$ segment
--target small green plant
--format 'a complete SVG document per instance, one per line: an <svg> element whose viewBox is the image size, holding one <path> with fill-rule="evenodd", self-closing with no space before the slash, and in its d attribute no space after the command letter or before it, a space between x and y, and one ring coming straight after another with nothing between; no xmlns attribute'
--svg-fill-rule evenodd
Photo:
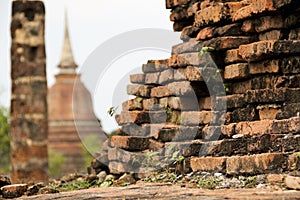
<svg viewBox="0 0 300 200"><path fill-rule="evenodd" d="M134 104L132 104L131 109L134 110L138 108L140 103L144 102L143 101L143 98L140 97L136 99L135 100Z"/></svg>
<svg viewBox="0 0 300 200"><path fill-rule="evenodd" d="M113 107L115 106L111 107L110 107L107 112L112 118L114 115L115 115L118 108L119 107Z"/></svg>
<svg viewBox="0 0 300 200"><path fill-rule="evenodd" d="M98 150L102 148L102 144L100 143L98 138L97 135L91 135L84 138L83 137L82 144L82 154L85 162L85 166L89 166L94 157L92 154L93 152L97 152Z"/></svg>
<svg viewBox="0 0 300 200"><path fill-rule="evenodd" d="M103 188L107 188L111 186L113 184L114 180L115 179L110 179L106 180L100 184L100 187Z"/></svg>
<svg viewBox="0 0 300 200"><path fill-rule="evenodd" d="M10 127L9 120L9 114L8 109L4 108L5 107L0 107L0 150L0 173L9 173L10 169L10 144L9 131Z"/></svg>
<svg viewBox="0 0 300 200"><path fill-rule="evenodd" d="M299 161L300 163L300 153L297 153L295 157L295 161L292 165L291 169L294 170L300 170Z"/></svg>
<svg viewBox="0 0 300 200"><path fill-rule="evenodd" d="M215 50L213 47L202 47L199 53L199 56L204 56L206 53L211 52Z"/></svg>
<svg viewBox="0 0 300 200"><path fill-rule="evenodd" d="M222 75L220 74L224 71L223 70L218 68L215 63L210 56L209 56L206 54L215 50L215 49L211 47L202 47L202 48L199 53L199 56L204 59L206 63L202 69L201 75L205 78L205 80L206 84L212 86L211 92L212 90L214 94L210 94L216 96L224 95L229 92L229 88L221 84L222 79Z"/></svg>
<svg viewBox="0 0 300 200"><path fill-rule="evenodd" d="M55 178L59 178L62 174L62 169L65 162L65 158L62 153L56 151L52 149L50 149L49 148L48 153L49 169L50 177Z"/></svg>
<svg viewBox="0 0 300 200"><path fill-rule="evenodd" d="M253 177L246 177L242 180L243 182L243 187L248 188L255 188L258 183L257 181L257 177L255 176L251 176Z"/></svg>
<svg viewBox="0 0 300 200"><path fill-rule="evenodd" d="M113 178L102 181L96 180L92 181L88 181L84 179L78 180L80 179L75 180L71 182L66 182L59 184L50 183L49 186L52 188L61 192L72 191L98 187L104 188L108 188L109 187L113 184L114 180Z"/></svg>
<svg viewBox="0 0 300 200"><path fill-rule="evenodd" d="M165 106L164 108L168 116L171 116L173 113L173 108L169 107L170 106Z"/></svg>
<svg viewBox="0 0 300 200"><path fill-rule="evenodd" d="M183 162L185 158L183 157L185 156L180 155L180 151L176 151L172 154L172 158L171 156L170 161L171 161L173 165L178 164Z"/></svg>
<svg viewBox="0 0 300 200"><path fill-rule="evenodd" d="M52 184L54 183L49 184L51 188L52 188L61 192L64 192L78 190L86 189L90 188L93 184L94 183L90 183L86 181L74 181L70 183L56 184Z"/></svg>
<svg viewBox="0 0 300 200"><path fill-rule="evenodd" d="M220 186L220 180L216 177L209 177L207 178L199 178L197 182L197 184L200 188L207 189L214 189L219 186Z"/></svg>

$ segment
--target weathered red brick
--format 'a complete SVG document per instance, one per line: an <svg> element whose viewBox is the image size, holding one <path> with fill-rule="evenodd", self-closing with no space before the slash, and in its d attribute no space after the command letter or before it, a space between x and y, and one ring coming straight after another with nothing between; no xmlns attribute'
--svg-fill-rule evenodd
<svg viewBox="0 0 300 200"><path fill-rule="evenodd" d="M178 110L198 110L199 108L199 106L197 104L198 100L196 98L190 97L169 97L168 100L168 106L173 109Z"/></svg>
<svg viewBox="0 0 300 200"><path fill-rule="evenodd" d="M164 97L170 96L171 93L169 88L166 86L160 86L152 88L151 93L151 97L154 98L159 97L157 98Z"/></svg>
<svg viewBox="0 0 300 200"><path fill-rule="evenodd" d="M252 106L248 106L244 108L238 108L233 111L230 114L230 121L228 122L233 123L244 121L253 121L258 120L258 115L257 117L256 109Z"/></svg>
<svg viewBox="0 0 300 200"><path fill-rule="evenodd" d="M213 39L202 42L202 46L208 46L213 48L217 51L232 49L238 48L239 46L244 44L248 44L254 41L254 39L253 37L245 36L225 36L223 37L213 38Z"/></svg>
<svg viewBox="0 0 300 200"><path fill-rule="evenodd" d="M193 171L200 171L217 172L224 172L225 170L226 158L224 157L192 157L190 163L191 161L191 167Z"/></svg>
<svg viewBox="0 0 300 200"><path fill-rule="evenodd" d="M158 83L162 85L170 82L174 80L174 69L167 69L169 70L165 70L160 73Z"/></svg>
<svg viewBox="0 0 300 200"><path fill-rule="evenodd" d="M280 68L280 61L278 60L266 60L268 61L264 61L257 63L250 63L249 66L249 73L252 74L256 74L273 73L278 73Z"/></svg>
<svg viewBox="0 0 300 200"><path fill-rule="evenodd" d="M186 81L181 81L183 82L174 82L167 85L168 91L169 89L169 94L172 96L183 96L187 95L187 96L191 95L195 95L195 91L193 87L192 87L190 82Z"/></svg>
<svg viewBox="0 0 300 200"><path fill-rule="evenodd" d="M164 71L162 70L168 69L167 62L168 64L168 59L164 60L149 60L148 63L143 65L142 68L143 72L146 73L150 73Z"/></svg>
<svg viewBox="0 0 300 200"><path fill-rule="evenodd" d="M194 125L205 124L209 124L211 120L211 111L206 111L196 112L192 111L194 112L182 112L181 116L182 124L185 125Z"/></svg>
<svg viewBox="0 0 300 200"><path fill-rule="evenodd" d="M188 66L185 71L185 76L188 81L204 81L204 80L201 74L202 74L202 69L201 69L197 67Z"/></svg>
<svg viewBox="0 0 300 200"><path fill-rule="evenodd" d="M202 29L201 29L198 34L196 38L196 41L202 40L209 39L213 37L213 28L211 27L206 27Z"/></svg>
<svg viewBox="0 0 300 200"><path fill-rule="evenodd" d="M239 63L237 64L233 64L225 67L224 76L225 79L229 80L236 79L240 79L247 78L249 75L249 71L248 64L246 63Z"/></svg>
<svg viewBox="0 0 300 200"><path fill-rule="evenodd" d="M280 63L281 69L284 74L295 74L300 73L300 57L298 56L291 56L293 57L284 58L279 61Z"/></svg>
<svg viewBox="0 0 300 200"><path fill-rule="evenodd" d="M299 40L300 38L300 28L295 28L297 29L292 29L289 34L289 38L287 39L292 40Z"/></svg>
<svg viewBox="0 0 300 200"><path fill-rule="evenodd" d="M134 123L140 124L143 123L149 123L150 121L149 113L148 112L140 111L131 111L125 112L127 111L122 111L120 115L116 115L116 120L119 125Z"/></svg>
<svg viewBox="0 0 300 200"><path fill-rule="evenodd" d="M217 98L214 104L214 110L222 110L226 109L241 108L246 106L246 102L245 95L243 94L236 94L232 95L228 95L223 97L217 97Z"/></svg>
<svg viewBox="0 0 300 200"><path fill-rule="evenodd" d="M244 2L242 1L240 2L229 2L223 3L215 2L197 12L195 16L195 24L197 27L201 27L209 24L221 22L221 21L231 19L234 15L234 13L244 6Z"/></svg>
<svg viewBox="0 0 300 200"><path fill-rule="evenodd" d="M236 123L232 123L227 125L223 125L222 124L221 129L222 134L228 137L232 137L232 135L236 133L235 132Z"/></svg>
<svg viewBox="0 0 300 200"><path fill-rule="evenodd" d="M145 84L158 84L158 82L160 74L159 72L155 73L146 73L145 76Z"/></svg>
<svg viewBox="0 0 300 200"><path fill-rule="evenodd" d="M151 88L152 90L153 86L139 85L128 85L127 88L127 93L128 95L132 95L136 96L145 97L149 98L151 93Z"/></svg>
<svg viewBox="0 0 300 200"><path fill-rule="evenodd" d="M286 119L297 116L298 111L300 114L300 103L287 103L285 104L281 107L281 112L277 113L276 118L277 119Z"/></svg>
<svg viewBox="0 0 300 200"><path fill-rule="evenodd" d="M199 53L182 53L184 54L176 55L172 55L172 56L169 60L169 64L167 65L171 67L178 68L185 67L189 65L193 65L198 66L206 64L206 60L205 60L199 56Z"/></svg>
<svg viewBox="0 0 300 200"><path fill-rule="evenodd" d="M132 162L134 158L142 157L142 153L139 153L131 152L118 148L110 148L108 152L108 160L111 161L116 161L124 163L128 163Z"/></svg>
<svg viewBox="0 0 300 200"><path fill-rule="evenodd" d="M284 36L283 32L280 30L273 30L263 33L259 34L259 39L260 41L267 40L282 40Z"/></svg>
<svg viewBox="0 0 300 200"><path fill-rule="evenodd" d="M212 109L213 101L212 103L213 99L210 97L206 97L204 98L200 98L199 101L199 109L202 110L210 110Z"/></svg>
<svg viewBox="0 0 300 200"><path fill-rule="evenodd" d="M261 60L282 54L288 54L299 53L300 51L300 41L294 40L296 41L285 41L281 40L277 41L273 40L269 40L265 41L261 41L245 45L241 45L239 48L239 53L243 59L245 59L248 61L254 61Z"/></svg>
<svg viewBox="0 0 300 200"><path fill-rule="evenodd" d="M199 52L201 49L201 43L198 42L194 40L190 40L187 42L181 43L173 46L172 49L172 54L179 54L193 52Z"/></svg>
<svg viewBox="0 0 300 200"><path fill-rule="evenodd" d="M146 127L131 123L132 124L129 124L123 125L121 130L123 134L127 135L136 136L148 137L150 134L150 130Z"/></svg>
<svg viewBox="0 0 300 200"><path fill-rule="evenodd" d="M259 174L272 172L276 172L280 173L281 172L286 168L287 164L285 157L285 155L281 153L265 153L267 154L262 154L247 156L238 156L228 157L226 161L226 173L231 175L240 174Z"/></svg>
<svg viewBox="0 0 300 200"><path fill-rule="evenodd" d="M144 84L145 82L145 75L143 74L132 74L131 73L130 78L131 83L138 84Z"/></svg>
<svg viewBox="0 0 300 200"><path fill-rule="evenodd" d="M123 102L122 105L122 110L124 111L139 110L143 110L143 106L142 101L143 103L143 98L139 98L141 97L137 98Z"/></svg>
<svg viewBox="0 0 300 200"><path fill-rule="evenodd" d="M191 0L166 0L166 8L168 9L178 6L180 6L188 4Z"/></svg>
<svg viewBox="0 0 300 200"><path fill-rule="evenodd" d="M230 49L232 50L227 50L226 53L225 58L225 62L226 64L238 62L242 62L244 61L242 57L240 56L239 51L238 49Z"/></svg>
<svg viewBox="0 0 300 200"><path fill-rule="evenodd" d="M164 148L164 143L156 141L157 140L150 139L149 142L150 142L149 146L149 150L152 151L158 151Z"/></svg>
<svg viewBox="0 0 300 200"><path fill-rule="evenodd" d="M259 113L259 117L261 120L270 119L276 119L277 114L281 111L281 110L280 106L272 105L264 105L262 106L258 106L257 109Z"/></svg>
<svg viewBox="0 0 300 200"><path fill-rule="evenodd" d="M268 89L252 90L248 90L246 93L246 101L249 103L271 103L282 102L286 101L286 99L288 91L286 88L280 88L278 89Z"/></svg>
<svg viewBox="0 0 300 200"><path fill-rule="evenodd" d="M266 178L268 182L268 183L275 184L282 183L284 179L284 176L281 174L268 174Z"/></svg>
<svg viewBox="0 0 300 200"><path fill-rule="evenodd" d="M273 12L282 7L292 3L293 2L295 1L291 0L284 0L277 2L278 1L266 0L251 0L249 5L241 8L242 9L237 10L235 14L232 18L233 18L233 21L236 21L251 17L255 16L257 14L268 11Z"/></svg>
<svg viewBox="0 0 300 200"><path fill-rule="evenodd" d="M158 99L154 98L149 98L151 99L143 99L143 106L144 110L148 111L149 110L154 109L155 106L159 103Z"/></svg>
<svg viewBox="0 0 300 200"><path fill-rule="evenodd" d="M251 136L256 135L261 135L269 133L272 127L273 121L271 120L260 120L262 121L246 122L240 122L236 124L235 130L236 134L249 135Z"/></svg>
<svg viewBox="0 0 300 200"><path fill-rule="evenodd" d="M116 147L128 150L139 150L141 151L149 148L149 138L142 137L128 136L112 136L110 139L111 144Z"/></svg>
<svg viewBox="0 0 300 200"><path fill-rule="evenodd" d="M187 11L187 9L183 7L177 7L176 6L175 11L172 12L170 16L170 21L184 21L188 19L189 17Z"/></svg>
<svg viewBox="0 0 300 200"><path fill-rule="evenodd" d="M127 163L118 162L114 161L110 162L109 163L109 169L110 173L115 174L124 174L124 172L129 172L133 171L133 170L132 166Z"/></svg>
<svg viewBox="0 0 300 200"><path fill-rule="evenodd" d="M3 197L6 198L16 198L20 197L25 194L26 190L27 192L28 185L26 184L14 184L16 185L11 185L5 186L1 188L2 194Z"/></svg>
<svg viewBox="0 0 300 200"><path fill-rule="evenodd" d="M196 27L192 26L188 26L184 28L181 33L180 39L184 41L185 42L189 41L190 38L195 38L200 29Z"/></svg>

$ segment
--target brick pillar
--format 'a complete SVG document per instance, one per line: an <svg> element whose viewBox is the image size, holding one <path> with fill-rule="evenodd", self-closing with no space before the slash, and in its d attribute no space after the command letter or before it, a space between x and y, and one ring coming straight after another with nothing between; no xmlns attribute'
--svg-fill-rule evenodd
<svg viewBox="0 0 300 200"><path fill-rule="evenodd" d="M46 59L44 33L45 17L45 8L42 1L22 0L13 0L11 30L12 43L11 50L11 69L12 86L11 109L11 151L12 179L14 183L48 181L48 176L47 133L48 133L47 110L47 91L46 68Z"/></svg>

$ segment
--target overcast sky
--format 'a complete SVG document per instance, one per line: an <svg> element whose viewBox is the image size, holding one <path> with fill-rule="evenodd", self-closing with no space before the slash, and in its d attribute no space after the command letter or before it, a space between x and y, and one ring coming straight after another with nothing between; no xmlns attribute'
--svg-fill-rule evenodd
<svg viewBox="0 0 300 200"><path fill-rule="evenodd" d="M172 24L169 20L169 15L170 11L165 9L165 0L44 0L46 8L46 38L48 85L51 86L55 81L54 76L57 72L57 65L59 61L63 42L64 20L64 11L66 6L68 11L69 31L75 59L80 68L84 64L91 53L102 44L114 37L129 31L145 28L153 28L166 29L172 31ZM152 59L169 58L170 52L163 50L144 49L127 53L121 56L116 60L112 61L110 72L100 80L96 80L100 83L95 87L102 87L100 82L105 82L112 87L117 87L122 86L124 94L116 94L115 88L104 88L107 93L103 94L103 88L100 90L94 90L87 82L87 78L83 77L85 84L92 93L96 115L102 120L102 124L105 130L109 132L117 127L113 119L108 116L106 112L109 106L117 106L120 102L112 100L116 95L126 99L126 80L129 80L129 73L140 71L142 64L147 62L148 59ZM10 38L11 0L0 0L0 72L1 76L0 83L0 105L9 106L10 100L10 58L9 54L10 50ZM144 35L151 41L151 35ZM166 49L171 50L171 45ZM179 40L172 43L175 44L179 42ZM178 33L175 37L179 38ZM113 81L110 83L106 82Z"/></svg>

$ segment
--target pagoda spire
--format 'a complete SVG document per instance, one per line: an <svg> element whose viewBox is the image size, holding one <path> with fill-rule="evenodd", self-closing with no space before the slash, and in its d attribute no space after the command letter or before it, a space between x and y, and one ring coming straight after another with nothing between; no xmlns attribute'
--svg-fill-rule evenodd
<svg viewBox="0 0 300 200"><path fill-rule="evenodd" d="M67 11L65 11L65 32L63 48L62 50L60 62L59 62L58 66L60 69L60 73L76 73L76 68L78 67L74 60L74 58L71 44L69 35L68 22L67 15Z"/></svg>

